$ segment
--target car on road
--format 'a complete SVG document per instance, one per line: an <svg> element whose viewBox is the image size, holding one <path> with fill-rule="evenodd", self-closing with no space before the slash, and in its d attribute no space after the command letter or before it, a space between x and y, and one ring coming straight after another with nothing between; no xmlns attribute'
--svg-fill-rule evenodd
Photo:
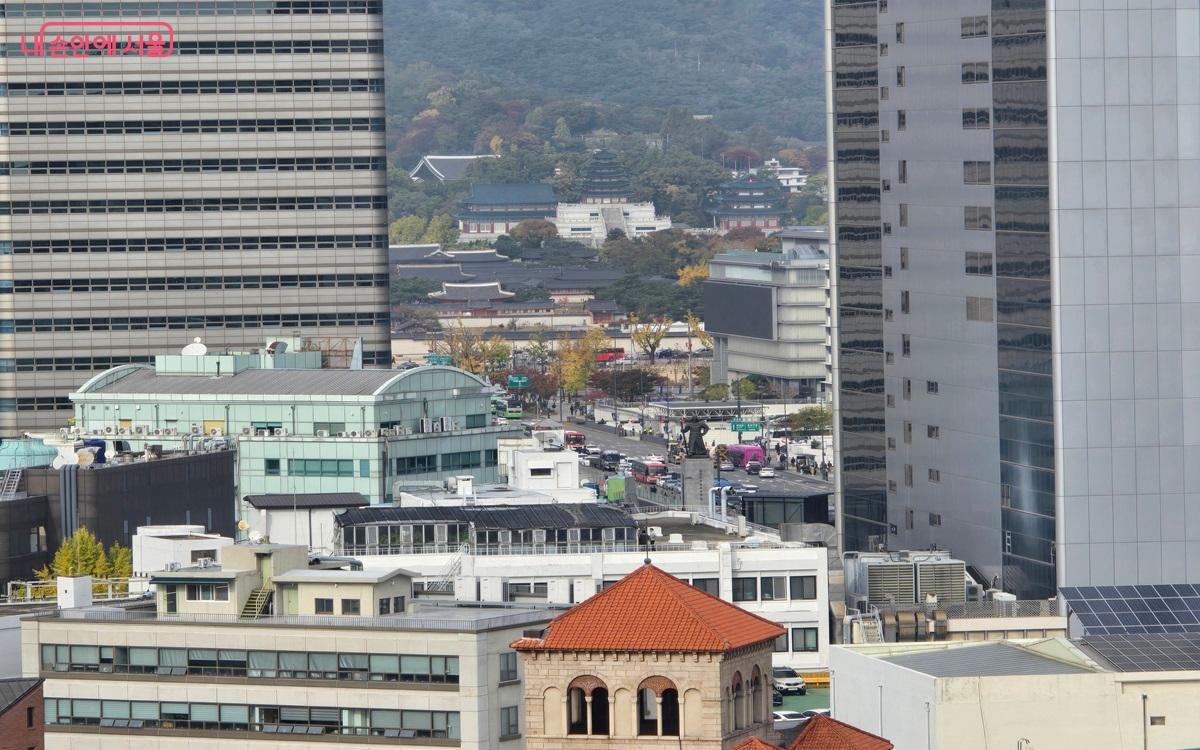
<svg viewBox="0 0 1200 750"><path fill-rule="evenodd" d="M726 472L730 472L735 471L736 467L732 462L727 460L720 462L719 467L719 471Z"/></svg>
<svg viewBox="0 0 1200 750"><path fill-rule="evenodd" d="M746 463L745 468L748 475L757 475L763 467L762 463L755 460L751 460Z"/></svg>
<svg viewBox="0 0 1200 750"><path fill-rule="evenodd" d="M492 421L493 425L505 425L509 424L509 420L505 417L501 416L495 416Z"/></svg>
<svg viewBox="0 0 1200 750"><path fill-rule="evenodd" d="M755 494L758 490L758 485L747 483L738 483L740 484L735 484L730 487L730 493L741 495L748 494Z"/></svg>
<svg viewBox="0 0 1200 750"><path fill-rule="evenodd" d="M727 479L722 478L718 479L713 479L713 487L732 487L732 482Z"/></svg>
<svg viewBox="0 0 1200 750"><path fill-rule="evenodd" d="M584 447L584 451L589 455L600 455L601 451L600 447L594 444L588 444Z"/></svg>
<svg viewBox="0 0 1200 750"><path fill-rule="evenodd" d="M774 667L772 671L772 678L775 689L786 695L789 694L806 695L807 691L807 686L803 678L792 667Z"/></svg>
<svg viewBox="0 0 1200 750"><path fill-rule="evenodd" d="M772 706L782 706L784 702L784 697L782 693L777 690L772 689Z"/></svg>
<svg viewBox="0 0 1200 750"><path fill-rule="evenodd" d="M774 478L777 476L774 468L767 466L762 466L757 473L760 478Z"/></svg>
<svg viewBox="0 0 1200 750"><path fill-rule="evenodd" d="M802 712L787 710L773 711L773 727L775 731L786 731L800 726L805 720Z"/></svg>

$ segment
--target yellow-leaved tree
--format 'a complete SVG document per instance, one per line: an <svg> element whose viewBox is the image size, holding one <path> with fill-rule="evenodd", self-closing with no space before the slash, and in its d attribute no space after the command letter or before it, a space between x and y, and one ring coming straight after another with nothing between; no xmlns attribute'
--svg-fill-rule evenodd
<svg viewBox="0 0 1200 750"><path fill-rule="evenodd" d="M649 357L651 365L655 363L655 356L671 324L670 320L666 317L652 318L644 323L637 314L631 314L629 318L631 339L635 345L643 350Z"/></svg>

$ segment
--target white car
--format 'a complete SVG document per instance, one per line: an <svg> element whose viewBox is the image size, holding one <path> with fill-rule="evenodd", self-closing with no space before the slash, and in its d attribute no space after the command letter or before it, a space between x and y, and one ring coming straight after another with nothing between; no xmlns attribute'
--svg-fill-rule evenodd
<svg viewBox="0 0 1200 750"><path fill-rule="evenodd" d="M587 455L599 455L601 452L601 448L594 444L587 444L584 450Z"/></svg>
<svg viewBox="0 0 1200 750"><path fill-rule="evenodd" d="M791 694L806 695L807 691L807 686L803 678L793 668L784 666L782 667L773 667L772 674L772 679L776 690L785 695Z"/></svg>
<svg viewBox="0 0 1200 750"><path fill-rule="evenodd" d="M796 728L802 724L806 719L803 713L798 711L784 710L773 712L773 728L777 731L784 731Z"/></svg>
<svg viewBox="0 0 1200 750"><path fill-rule="evenodd" d="M758 476L761 478L774 478L777 476L774 468L768 466L764 466L759 469Z"/></svg>

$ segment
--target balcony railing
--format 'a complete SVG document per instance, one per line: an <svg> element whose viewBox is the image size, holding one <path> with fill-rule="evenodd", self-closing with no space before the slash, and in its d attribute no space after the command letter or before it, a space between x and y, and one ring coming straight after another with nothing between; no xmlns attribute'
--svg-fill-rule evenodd
<svg viewBox="0 0 1200 750"><path fill-rule="evenodd" d="M922 605L885 605L877 607L880 613L911 612L923 612L929 615L935 611L943 611L950 619L981 618L1060 617L1057 600L1019 600L1013 601L989 600L978 602L953 603Z"/></svg>
<svg viewBox="0 0 1200 750"><path fill-rule="evenodd" d="M413 555L458 554L461 546L464 555L487 556L561 555L607 553L651 553L671 551L695 551L716 550L718 544L727 544L736 549L767 549L802 548L814 546L803 542L729 542L714 540L698 540L694 542L675 543L661 542L651 545L627 543L512 544L488 545L395 545L343 546L338 549L338 555L358 557L382 555Z"/></svg>

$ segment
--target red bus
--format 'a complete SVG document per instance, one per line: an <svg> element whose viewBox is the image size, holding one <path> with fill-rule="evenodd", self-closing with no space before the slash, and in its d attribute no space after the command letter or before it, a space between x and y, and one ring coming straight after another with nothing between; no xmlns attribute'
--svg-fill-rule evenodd
<svg viewBox="0 0 1200 750"><path fill-rule="evenodd" d="M664 476L667 472L667 467L661 460L639 459L631 462L631 472L636 481L643 484L654 484L658 477Z"/></svg>
<svg viewBox="0 0 1200 750"><path fill-rule="evenodd" d="M601 349L595 356L596 363L602 363L623 360L625 357L625 350L619 347Z"/></svg>
<svg viewBox="0 0 1200 750"><path fill-rule="evenodd" d="M583 433L576 431L565 431L565 440L566 446L570 449L583 448L585 445L585 437Z"/></svg>
<svg viewBox="0 0 1200 750"><path fill-rule="evenodd" d="M765 453L761 446L749 444L736 444L727 446L727 453L728 459L735 467L742 468L750 461L757 461L761 464L765 464Z"/></svg>

